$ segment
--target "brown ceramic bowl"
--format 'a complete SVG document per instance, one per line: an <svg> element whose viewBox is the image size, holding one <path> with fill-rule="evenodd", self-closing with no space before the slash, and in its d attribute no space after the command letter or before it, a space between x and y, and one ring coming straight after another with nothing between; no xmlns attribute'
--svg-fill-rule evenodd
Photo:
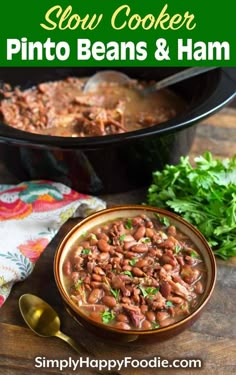
<svg viewBox="0 0 236 375"><path fill-rule="evenodd" d="M113 339L117 342L129 342L138 340L140 342L147 342L157 341L170 338L182 331L195 322L211 297L215 285L216 277L216 264L214 255L204 236L193 226L179 216L165 210L148 206L130 205L125 206L120 206L100 211L86 218L72 228L60 244L56 252L54 260L54 275L58 289L64 301L67 310L73 318L75 318L80 324L93 330L95 333L107 338ZM161 328L150 330L121 330L104 324L100 324L92 320L87 316L73 303L68 294L63 283L62 270L62 265L67 254L73 244L82 235L96 226L115 219L135 216L144 213L151 218L157 213L168 218L170 222L174 225L183 233L187 235L201 253L207 269L206 288L196 309L186 317L172 325Z"/></svg>

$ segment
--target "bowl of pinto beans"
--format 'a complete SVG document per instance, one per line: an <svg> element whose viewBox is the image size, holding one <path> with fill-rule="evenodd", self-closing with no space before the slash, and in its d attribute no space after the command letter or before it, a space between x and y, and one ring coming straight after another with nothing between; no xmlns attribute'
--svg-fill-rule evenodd
<svg viewBox="0 0 236 375"><path fill-rule="evenodd" d="M165 210L147 206L130 205L111 208L98 212L86 218L72 228L62 241L57 249L54 260L54 273L57 286L67 310L78 322L104 337L126 342L138 341L142 342L166 339L182 331L194 323L211 297L215 285L216 275L216 265L214 255L206 240L198 230L179 216Z"/></svg>

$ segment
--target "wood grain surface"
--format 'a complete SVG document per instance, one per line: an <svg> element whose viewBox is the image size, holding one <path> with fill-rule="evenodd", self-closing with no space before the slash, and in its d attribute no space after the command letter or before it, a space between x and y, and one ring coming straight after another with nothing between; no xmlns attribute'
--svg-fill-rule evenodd
<svg viewBox="0 0 236 375"><path fill-rule="evenodd" d="M0 374L10 375L41 374L58 374L59 370L55 368L37 369L34 361L35 357L40 356L49 359L78 359L71 348L65 343L56 338L42 338L37 336L27 328L20 314L18 307L18 298L25 293L32 293L40 296L52 304L60 315L62 324L61 330L83 344L89 349L93 351L97 359L122 359L126 356L130 356L136 359L150 359L155 356L165 359L190 358L202 359L203 365L201 369L131 369L122 369L119 373L123 375L149 374L206 375L221 375L236 374L236 258L226 262L217 259L218 272L216 287L212 297L209 303L199 319L191 328L165 342L150 345L110 343L101 339L79 325L71 318L66 313L55 285L53 274L53 259L55 248L63 235L78 219L73 219L68 221L50 244L37 263L32 275L25 281L14 286L11 295L0 311ZM197 128L197 134L190 153L191 160L196 155L208 150L218 157L230 157L236 154L236 109L232 107L226 107L222 111L199 124ZM103 196L109 206L124 203L142 203L145 198L145 189L116 195ZM16 179L0 166L0 183L14 183ZM75 371L71 369L65 369L62 374L95 374L94 369L84 369ZM108 373L102 370L101 374Z"/></svg>

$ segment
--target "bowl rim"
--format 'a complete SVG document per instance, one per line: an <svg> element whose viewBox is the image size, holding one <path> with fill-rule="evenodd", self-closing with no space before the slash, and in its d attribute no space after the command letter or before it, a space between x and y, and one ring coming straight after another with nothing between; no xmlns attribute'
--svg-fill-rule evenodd
<svg viewBox="0 0 236 375"><path fill-rule="evenodd" d="M51 136L32 133L20 130L1 122L0 131L0 140L11 143L15 143L18 145L28 145L33 146L36 148L50 148L74 149L78 148L83 149L90 149L102 147L108 145L119 144L119 142L126 142L132 140L136 140L145 137L150 137L156 135L163 135L180 130L184 129L214 113L234 98L236 93L235 84L232 77L232 69L233 71L233 75L236 74L236 68L220 68L207 72L206 75L212 77L213 75L217 75L216 87L212 91L208 98L202 103L198 104L193 108L184 116L181 114L161 124L151 126L151 127L124 133L112 135L88 137L76 137L78 138L69 137Z"/></svg>
<svg viewBox="0 0 236 375"><path fill-rule="evenodd" d="M214 289L216 281L217 270L215 257L212 250L207 241L200 231L195 227L180 216L164 209L150 206L140 205L135 205L121 205L115 206L101 210L90 215L85 218L78 223L74 225L64 237L57 247L54 257L53 269L55 281L59 292L64 302L77 314L88 323L95 327L101 328L105 331L109 331L115 333L121 333L129 336L140 335L138 336L154 334L160 334L174 330L179 327L184 326L201 312L210 299ZM103 216L112 212L119 212L125 210L137 210L153 212L172 218L179 222L193 232L203 244L208 256L209 256L211 272L211 277L209 281L209 287L206 295L197 308L191 313L184 318L177 322L165 327L149 330L124 330L115 328L111 326L96 322L84 314L80 312L79 308L73 303L65 291L60 280L59 271L60 258L64 247L70 237L81 227L85 224L100 216Z"/></svg>

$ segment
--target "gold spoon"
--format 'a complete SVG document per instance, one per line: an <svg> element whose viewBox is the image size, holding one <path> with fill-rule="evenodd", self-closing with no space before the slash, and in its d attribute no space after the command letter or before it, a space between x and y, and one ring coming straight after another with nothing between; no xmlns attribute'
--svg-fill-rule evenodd
<svg viewBox="0 0 236 375"><path fill-rule="evenodd" d="M86 348L76 342L70 337L66 335L60 331L60 327L61 323L58 315L54 309L42 299L34 295L30 294L25 294L20 297L19 302L19 308L23 318L31 330L38 335L42 337L50 337L55 336L63 340L69 344L75 351L81 354L81 352L85 352L88 354L93 355L91 352L89 353Z"/></svg>

